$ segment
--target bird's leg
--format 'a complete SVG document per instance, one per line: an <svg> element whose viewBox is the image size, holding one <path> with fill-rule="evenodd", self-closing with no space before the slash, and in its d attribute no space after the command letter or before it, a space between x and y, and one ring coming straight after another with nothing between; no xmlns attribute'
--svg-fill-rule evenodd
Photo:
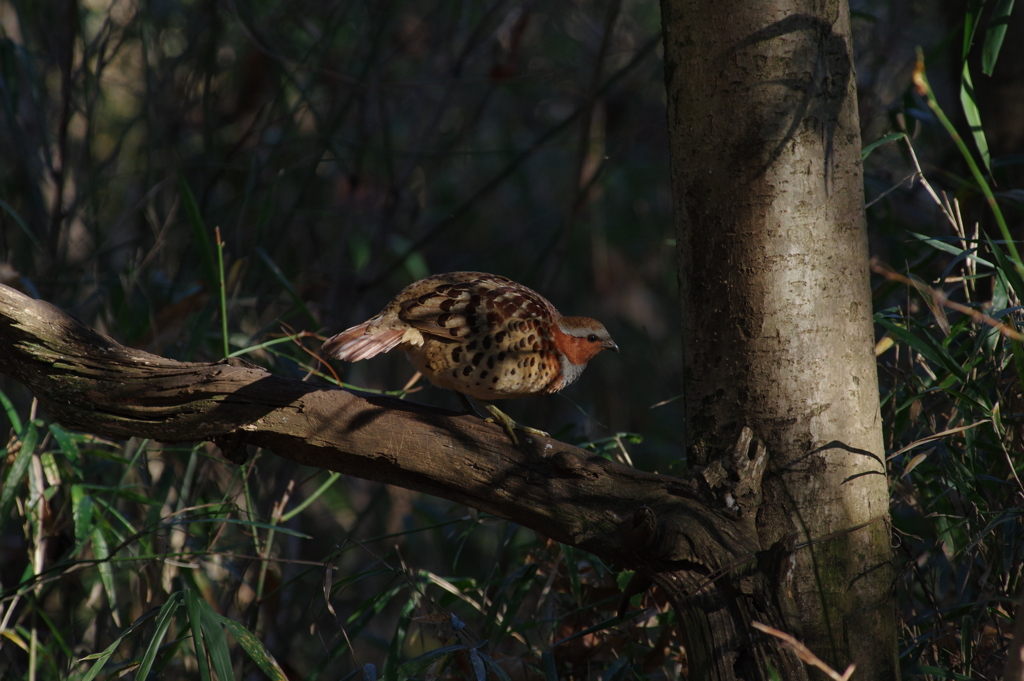
<svg viewBox="0 0 1024 681"><path fill-rule="evenodd" d="M518 430L528 433L546 437L550 437L547 432L520 424L506 414L493 404L481 401L485 408L492 416L488 418L484 418L485 422L498 424L504 429L509 436L514 446L519 446L519 441L513 430ZM473 413L482 417L465 394L455 391L461 401L466 408L466 413Z"/></svg>
<svg viewBox="0 0 1024 681"><path fill-rule="evenodd" d="M494 405L489 403L484 403L485 408L491 413L492 417L484 420L487 422L496 423L502 426L506 431L515 446L519 444L518 440L513 431L518 430L528 433L546 437L550 437L547 432L520 424L514 420Z"/></svg>

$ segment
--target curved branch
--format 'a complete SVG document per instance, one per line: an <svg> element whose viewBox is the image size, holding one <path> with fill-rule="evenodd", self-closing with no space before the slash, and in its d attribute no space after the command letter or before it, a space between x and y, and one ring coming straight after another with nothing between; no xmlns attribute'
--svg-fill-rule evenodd
<svg viewBox="0 0 1024 681"><path fill-rule="evenodd" d="M779 613L764 613L764 602L772 603L774 584L752 589L749 575L740 587L731 574L740 564L749 563L759 549L748 521L713 511L694 481L638 471L553 439L523 436L520 448L513 448L503 430L478 418L386 397L372 396L280 377L239 359L206 364L179 362L123 346L91 329L55 307L0 284L0 372L25 383L52 417L69 428L115 438L144 437L164 442L212 440L230 457L246 445L264 448L293 461L439 496L513 521L563 543L580 547L620 566L635 569L665 588L686 622L692 650L703 648L711 663L711 678L735 678L729 669L743 652L751 651L749 618L786 628Z"/></svg>
<svg viewBox="0 0 1024 681"><path fill-rule="evenodd" d="M636 471L553 439L526 436L520 448L513 448L501 428L470 416L387 397L362 394L277 376L240 359L206 364L179 362L123 346L96 332L45 301L33 300L11 288L0 286L0 371L26 384L53 417L67 427L114 438L144 437L164 442L211 440L229 450L249 445L263 447L296 462L432 494L515 521L562 542L607 555L621 555L622 533L639 507L650 507L659 515L682 503L697 517L706 516L695 528L705 536L687 544L734 545L740 537L732 522L708 512L685 480ZM682 555L665 555L706 565L713 570L729 563L728 550L688 550Z"/></svg>

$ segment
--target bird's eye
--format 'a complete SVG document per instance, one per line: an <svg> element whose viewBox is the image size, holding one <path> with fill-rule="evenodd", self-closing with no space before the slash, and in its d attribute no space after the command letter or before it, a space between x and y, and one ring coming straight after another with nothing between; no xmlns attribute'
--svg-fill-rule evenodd
<svg viewBox="0 0 1024 681"><path fill-rule="evenodd" d="M590 334L587 338L588 341L593 343L598 341L598 337L594 334Z"/></svg>

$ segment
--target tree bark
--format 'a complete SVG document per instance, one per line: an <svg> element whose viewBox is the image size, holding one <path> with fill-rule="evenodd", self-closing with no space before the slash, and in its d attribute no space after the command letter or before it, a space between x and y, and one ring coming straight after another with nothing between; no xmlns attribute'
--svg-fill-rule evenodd
<svg viewBox="0 0 1024 681"><path fill-rule="evenodd" d="M741 426L749 425L766 440L770 458L757 524L760 541L770 543L794 531L811 546L798 552L793 584L802 627L793 633L837 670L855 661L858 679L898 679L886 478L874 357L859 137L847 2L837 0L727 1L662 0L672 168L681 274L685 406L689 460L698 464L733 440Z"/></svg>
<svg viewBox="0 0 1024 681"><path fill-rule="evenodd" d="M667 592L682 624L694 678L767 680L769 667L785 671L787 680L807 678L799 660L776 640L751 629L753 619L785 631L792 606L787 600L790 544L784 541L760 552L753 521L760 498L760 480L767 457L763 446L747 431L713 463L691 480L636 471L553 439L523 436L520 448L513 448L503 430L478 418L386 397L364 395L275 376L248 362L182 363L125 347L83 325L55 307L0 284L0 372L27 384L48 414L67 427L114 438L143 437L165 442L213 440L232 460L241 460L247 446L263 447L293 461L432 494L504 517L556 540L590 551L616 566L636 570L640 578L633 590L655 584Z"/></svg>

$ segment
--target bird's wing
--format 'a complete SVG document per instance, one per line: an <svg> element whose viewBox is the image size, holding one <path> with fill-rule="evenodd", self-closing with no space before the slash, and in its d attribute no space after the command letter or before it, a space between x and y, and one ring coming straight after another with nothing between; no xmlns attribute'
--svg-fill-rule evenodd
<svg viewBox="0 0 1024 681"><path fill-rule="evenodd" d="M557 313L548 301L530 289L505 278L491 275L483 275L477 279L454 283L444 282L430 287L417 297L404 301L398 314L399 318L423 333L447 339L457 339L489 329L498 330L506 328L511 321L555 317Z"/></svg>

